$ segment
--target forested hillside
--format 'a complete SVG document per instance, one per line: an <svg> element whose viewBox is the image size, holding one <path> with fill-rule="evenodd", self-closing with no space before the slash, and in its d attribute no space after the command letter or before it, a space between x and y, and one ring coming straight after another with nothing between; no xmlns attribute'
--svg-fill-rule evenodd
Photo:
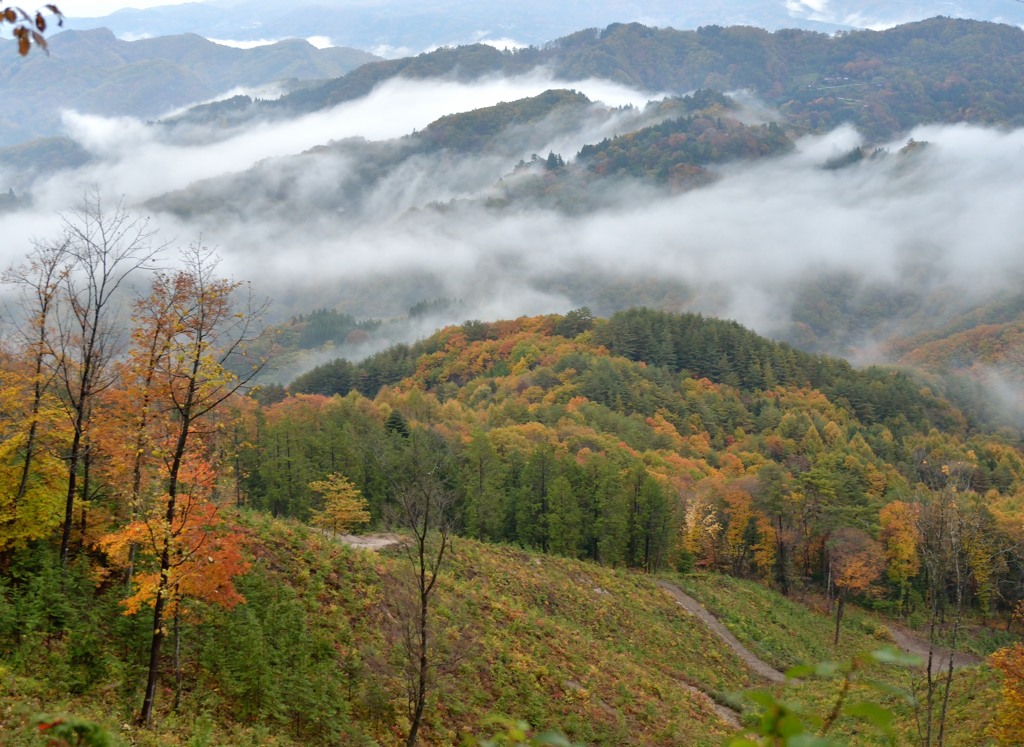
<svg viewBox="0 0 1024 747"><path fill-rule="evenodd" d="M639 24L614 24L606 28L582 31L541 46L506 53L482 44L442 49L415 57L366 65L339 79L268 102L251 102L234 113L233 121L321 109L365 95L379 82L399 76L414 79L449 75L465 81L489 75L522 73L544 65L567 82L598 76L647 90L682 93L705 87L723 91L749 89L780 110L791 124L816 133L849 121L870 138L884 141L916 125L931 122L1018 123L1024 95L1019 73L1024 55L1024 32L1011 26L973 21L937 18L880 31L858 31L833 35L791 29L773 32L749 27L706 26L692 31L650 28Z"/></svg>
<svg viewBox="0 0 1024 747"><path fill-rule="evenodd" d="M153 259L141 225L122 213L107 217L95 207L89 215L135 240L71 255L81 236L42 246L6 276L34 310L4 350L2 365L3 484L0 543L0 674L5 682L4 729L31 745L30 715L68 709L103 722L137 744L172 744L186 736L219 744L388 743L418 732L425 744L450 744L464 733L486 734L488 712L523 717L587 743L718 744L738 723L713 702L757 682L730 648L688 619L646 573L704 569L756 580L792 597L829 600L844 655L887 640L884 626L842 619L847 601L859 601L911 624L934 621L955 640L960 624L1013 617L1023 596L1020 521L1024 467L1017 435L976 431L971 417L906 374L881 368L863 369L766 340L731 322L637 309L601 321L587 311L447 327L416 345L392 348L355 365L336 361L281 389L243 396L261 365L254 329L260 313L235 283L218 279L215 259L199 246L184 252L182 271L153 275L150 292L133 303L131 339L116 357L110 287ZM946 680L933 670L918 717L949 725L951 742L980 743L945 714L986 690L967 675L951 677L952 701L937 696ZM390 555L376 558L341 546L335 533L361 525L402 530ZM305 321L311 343L344 328L365 333L353 319L319 312ZM825 708L816 684L798 696L814 708ZM916 717L896 704L903 730ZM418 650L414 626L430 632Z"/></svg>
<svg viewBox="0 0 1024 747"><path fill-rule="evenodd" d="M840 361L806 354L759 337L730 322L634 310L597 323L585 313L490 324L475 322L449 329L413 346L399 346L356 364L340 361L317 368L293 382L293 393L350 394L344 401L291 397L267 409L258 478L268 509L301 516L310 510L310 492L282 493L280 484L301 485L323 469L316 462L327 458L355 477L372 504L380 481L359 453L402 421L436 425L473 454L474 482L462 485L464 524L481 537L546 548L556 536L565 541L564 520L573 527L567 554L649 567L666 563L683 519L673 497L702 485L716 513L725 497L751 502L744 520L757 523L755 506L770 489L783 524L797 520L787 511L809 511L797 554L808 563L800 569L779 566L777 556L760 572L812 577L823 561L807 548L821 545L837 523L876 530L879 510L896 497L907 500L919 484L938 489L952 479L998 503L1012 494L1020 465L1014 443L971 433L967 416L906 374L879 368L857 370ZM311 422L321 423L334 406L357 413L365 396L387 406L388 416L378 415L376 438L368 423L357 440L328 438L333 447L317 446ZM694 557L697 563L720 563L722 535ZM635 475L626 495L603 495L600 487L622 489L620 471ZM754 572L755 555L748 546L740 552L745 572ZM798 493L801 506L785 506L784 496ZM287 412L301 413L305 425L296 428ZM557 481L560 495L549 506L548 492ZM283 432L277 435L273 413L281 411ZM298 471L290 476L277 474L276 463ZM753 523L738 536L753 537Z"/></svg>

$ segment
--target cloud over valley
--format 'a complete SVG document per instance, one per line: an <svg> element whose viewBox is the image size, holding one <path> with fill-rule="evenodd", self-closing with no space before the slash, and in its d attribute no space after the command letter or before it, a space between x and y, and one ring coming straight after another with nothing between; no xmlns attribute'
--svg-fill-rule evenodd
<svg viewBox="0 0 1024 747"><path fill-rule="evenodd" d="M152 217L164 240L184 244L198 237L219 249L227 271L272 297L279 318L325 306L361 316L397 317L418 301L445 297L464 301L449 311L452 321L563 311L585 304L602 313L635 303L696 310L733 318L767 335L800 335L813 347L817 324L844 324L814 317L815 295L844 295L837 309L879 309L871 324L844 331L846 349L872 356L874 335L935 311L938 297L944 314L1019 286L1024 170L1024 132L962 126L924 127L907 134L927 145L905 148L907 139L865 147L863 160L840 168L823 168L864 143L853 128L841 127L823 136L801 138L788 155L716 166L713 183L683 191L634 180L593 180L586 188L601 198L586 209L565 212L540 200L507 202L500 198L516 180L544 180L543 171L515 164L552 151L570 162L582 146L637 127L644 103L659 95L600 81L566 84L538 74L471 83L391 80L363 98L296 119L259 123L206 139L135 121L67 114L68 134L95 159L82 168L39 179L32 187L32 206L0 216L5 238L4 264L18 260L33 238L56 233L56 213L72 207L90 185ZM449 114L520 99L560 86L575 88L596 103L501 132L482 152L455 148L416 149L408 135Z"/></svg>

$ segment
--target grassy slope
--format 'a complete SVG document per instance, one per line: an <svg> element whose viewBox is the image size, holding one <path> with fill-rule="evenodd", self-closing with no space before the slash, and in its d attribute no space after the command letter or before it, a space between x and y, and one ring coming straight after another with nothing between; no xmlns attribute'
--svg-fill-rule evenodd
<svg viewBox="0 0 1024 747"><path fill-rule="evenodd" d="M719 744L727 731L705 703L678 685L685 682L708 692L724 693L753 685L736 656L703 628L687 617L649 577L526 552L508 547L492 547L461 540L445 592L448 608L458 607L480 634L472 646L471 662L464 666L480 684L473 683L475 708L520 716L535 723L560 725L574 738L588 742L662 744Z"/></svg>
<svg viewBox="0 0 1024 747"><path fill-rule="evenodd" d="M736 657L715 638L694 623L646 576L460 539L439 588L436 607L440 636L454 655L445 664L432 696L422 744L453 745L466 733L486 734L488 714L507 714L543 726L558 726L578 741L597 744L718 745L731 729L715 715L708 700L683 687L685 682L707 691L728 693L754 684ZM252 516L243 519L252 537L253 570L240 585L250 602L230 613L211 611L186 638L186 660L201 643L216 649L239 648L238 631L246 629L244 619L284 590L304 610L304 636L328 640L338 660L330 668L339 673L347 660L360 675L340 682L335 692L348 701L337 718L347 720L343 744L398 744L405 728L401 672L394 666L402 580L409 566L401 550L377 554L352 549L298 525ZM127 743L139 745L291 745L308 743L288 733L291 724L265 716L248 719L241 713L247 703L223 683L213 688L210 659L192 665L180 715L170 714L169 677L159 697L156 729L148 733L129 727L139 697L131 664L108 670L108 678L73 696L45 664L0 660L0 732L11 747L39 744L28 719L34 714L68 712L104 723ZM99 657L119 656L107 641L108 650L92 652ZM328 688L304 697L327 699ZM109 606L103 614L117 616Z"/></svg>
<svg viewBox="0 0 1024 747"><path fill-rule="evenodd" d="M719 745L731 729L717 717L706 700L683 685L692 685L717 697L758 685L731 651L684 612L647 576L460 538L440 584L436 613L450 655L434 690L423 735L424 744L455 744L465 733L486 734L486 716L504 714L563 729L576 741L590 744ZM329 640L339 659L329 667L340 671L342 655L358 661L359 676L339 685L349 720L343 743L389 745L400 741L404 727L401 674L393 664L403 576L408 567L401 550L377 555L349 548L301 526L252 516L245 518L256 563L246 583L251 603L231 613L210 614L210 623L192 634L193 642L203 630L214 647L231 647L229 620L254 612L270 588L284 588L303 604L308 635ZM32 713L67 711L105 723L127 743L138 745L291 746L307 742L288 734L287 724L242 717L227 687L214 693L198 673L195 689L185 691L181 715L169 714L170 692L161 693L157 729L147 733L122 726L130 722L136 698L121 695L132 679L127 666L74 697L47 675L44 651L35 667L0 661L0 732L11 747L40 744L27 721ZM753 651L777 666L833 658L830 620L757 585L717 576L695 575L672 579L718 614ZM994 701L994 674L984 670L959 677L952 707L957 727L952 744L985 744L964 734L978 735ZM876 648L883 642L871 617L850 609L839 656ZM831 695L820 683L809 683L787 695L822 712Z"/></svg>
<svg viewBox="0 0 1024 747"><path fill-rule="evenodd" d="M881 618L849 605L844 615L839 648L833 647L834 617L812 610L754 582L715 574L692 574L671 579L709 609L753 652L782 670L798 664L850 659L854 656L892 644ZM956 671L954 678L947 721L948 744L968 746L994 744L984 735L999 701L998 677L990 667L984 665ZM818 681L811 681L791 688L788 697L818 713L824 713L836 690ZM867 696L882 701L896 713L901 743L913 743L915 726L913 710L895 699L886 699L872 693ZM904 688L920 684L921 674L912 678L910 670L879 667L871 676ZM870 736L854 737L848 730L845 735L851 744L875 743Z"/></svg>

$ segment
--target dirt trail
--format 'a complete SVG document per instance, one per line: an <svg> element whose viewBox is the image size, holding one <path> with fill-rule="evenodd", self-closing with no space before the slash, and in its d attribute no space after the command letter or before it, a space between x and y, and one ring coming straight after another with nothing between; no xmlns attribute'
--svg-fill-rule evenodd
<svg viewBox="0 0 1024 747"><path fill-rule="evenodd" d="M678 586L663 580L657 580L657 584L671 595L679 605L700 619L730 647L758 675L773 682L785 682L784 675L749 651L726 627L696 600L683 592ZM928 654L928 641L908 629L890 624L887 629L897 647L905 653L920 656L926 663ZM982 661L979 657L963 652L955 652L954 657L954 669L978 665ZM933 668L943 669L947 666L949 655L948 647L936 647L933 660Z"/></svg>
<svg viewBox="0 0 1024 747"><path fill-rule="evenodd" d="M707 706L711 708L723 723L727 724L730 728L738 730L743 726L740 720L741 713L727 706L716 701L705 692L694 686L684 682L677 682L681 687L699 700L702 700Z"/></svg>
<svg viewBox="0 0 1024 747"><path fill-rule="evenodd" d="M685 593L677 586L669 582L660 579L655 582L671 595L676 602L688 612L701 620L732 649L744 662L748 667L761 677L775 683L782 683L786 680L784 674L771 666L748 650L732 633L697 601Z"/></svg>
<svg viewBox="0 0 1024 747"><path fill-rule="evenodd" d="M907 629L890 624L887 629L897 646L904 652L921 657L924 662L923 666L927 665L928 649L928 641ZM954 669L981 664L982 660L978 657L964 652L956 652L953 659ZM948 665L949 657L949 649L944 647L936 646L933 656L933 670L945 670Z"/></svg>
<svg viewBox="0 0 1024 747"><path fill-rule="evenodd" d="M366 549L375 552L390 547L401 545L406 540L401 535L390 533L384 533L361 535L340 534L324 531L329 536L351 547Z"/></svg>

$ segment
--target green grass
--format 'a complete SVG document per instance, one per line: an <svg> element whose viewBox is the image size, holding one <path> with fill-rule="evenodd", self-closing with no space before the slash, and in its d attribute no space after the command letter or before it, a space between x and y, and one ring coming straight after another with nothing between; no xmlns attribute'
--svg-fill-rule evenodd
<svg viewBox="0 0 1024 747"><path fill-rule="evenodd" d="M36 747L41 741L30 720L37 713L68 713L102 722L125 743L147 747L290 747L308 743L391 744L400 742L405 728L403 682L396 653L406 561L400 549L376 554L352 550L300 525L243 515L255 568L240 585L250 602L231 611L207 610L189 625L184 652L188 682L179 714L172 713L168 679L159 695L156 728L143 731L129 725L139 704L140 661L146 621L110 620L110 604L91 613L101 624L91 632L105 665L74 693L61 673L74 672L68 632L0 658L0 732L11 747ZM505 715L564 732L584 744L720 745L732 730L693 687L722 702L727 695L760 686L726 645L682 609L649 576L526 551L457 539L432 611L441 657L422 732L423 745L456 745L465 735L489 733L488 716ZM878 619L850 606L838 650L831 646L833 620L752 582L696 573L670 578L712 610L753 652L781 670L799 663L846 659L884 644ZM958 673L952 697L950 745L985 745L983 731L998 699L995 675L987 668ZM836 682L806 682L786 689L782 696L816 713L826 713L835 698ZM274 666L265 673L260 698L278 697L278 705L258 707L250 686L262 655ZM323 724L296 724L296 712L279 710L300 698L309 719L335 709ZM903 743L912 744L913 713L886 699L898 712ZM844 723L840 732L849 744L878 744ZM878 669L877 676L896 685L908 682L907 672ZM270 619L257 623L269 605L287 625L272 629ZM277 649L273 638L295 636ZM878 696L858 688L857 698ZM287 658L301 648L307 658ZM318 740L316 729L334 736Z"/></svg>
<svg viewBox="0 0 1024 747"><path fill-rule="evenodd" d="M756 582L717 574L698 573L671 577L682 589L699 601L736 635L747 648L773 666L783 671L795 665L851 658L856 655L879 648L891 642L881 622L851 605L846 606L838 648L833 646L835 623L833 615L816 612Z"/></svg>
<svg viewBox="0 0 1024 747"><path fill-rule="evenodd" d="M880 617L848 604L843 619L839 648L833 646L834 617L811 609L755 582L716 574L671 575L672 580L716 615L748 649L777 668L784 670L795 665L831 661L847 661L891 643L884 629L886 621ZM947 744L951 746L976 747L993 744L985 734L999 700L998 676L989 666L960 669L954 674L947 720ZM810 680L788 686L784 698L811 713L826 714L838 695L838 681ZM887 696L871 688L855 687L852 700L871 700L891 709L895 713L898 744L914 744L918 740L915 708L898 698ZM908 690L923 692L923 673L918 670L877 665L865 669L866 677ZM844 744L884 744L876 732L846 723L840 725L839 732ZM973 627L966 641L986 641Z"/></svg>

